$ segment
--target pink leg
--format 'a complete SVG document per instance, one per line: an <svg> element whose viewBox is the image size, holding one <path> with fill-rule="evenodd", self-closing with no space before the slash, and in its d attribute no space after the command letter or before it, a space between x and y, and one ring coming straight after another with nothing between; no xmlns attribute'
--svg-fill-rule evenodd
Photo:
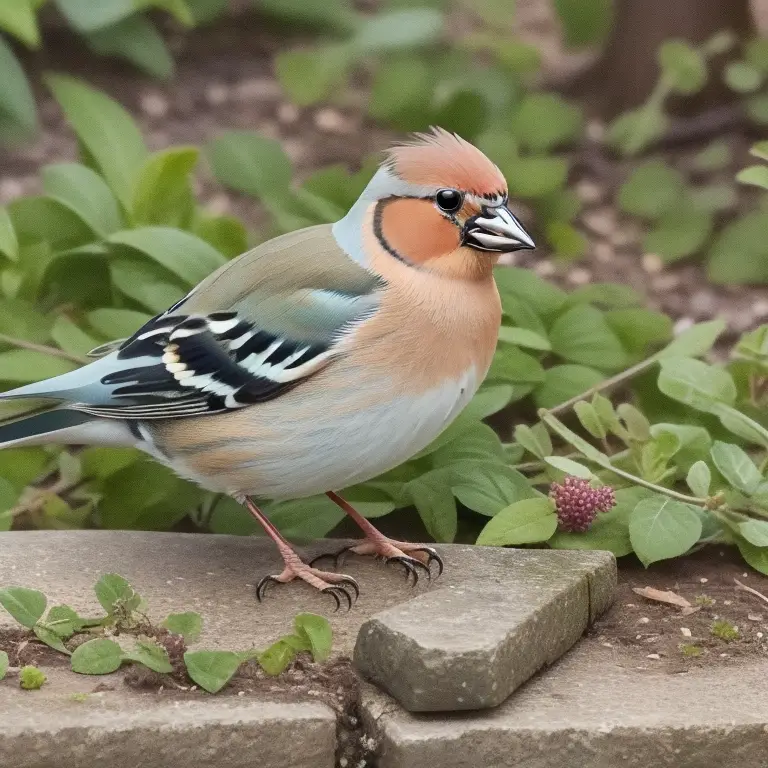
<svg viewBox="0 0 768 768"><path fill-rule="evenodd" d="M379 531L365 518L352 507L349 503L336 493L331 491L326 494L330 499L346 512L365 534L365 539L359 544L341 552L350 551L355 554L381 557L388 563L392 562L401 564L405 569L407 577L414 576L414 584L418 579L418 568L425 572L431 578L430 566L432 562L436 562L438 567L438 576L443 573L444 563L435 549L421 544L413 544L390 539Z"/></svg>
<svg viewBox="0 0 768 768"><path fill-rule="evenodd" d="M280 532L250 498L246 497L243 502L250 513L261 525L269 536L275 543L284 561L285 567L279 575L268 575L261 579L256 589L257 598L260 603L270 583L287 583L298 578L324 593L330 594L336 602L336 611L341 607L341 598L346 599L350 609L354 600L346 587L351 587L355 594L355 601L359 595L359 587L354 579L346 575L318 570L303 562L299 556Z"/></svg>

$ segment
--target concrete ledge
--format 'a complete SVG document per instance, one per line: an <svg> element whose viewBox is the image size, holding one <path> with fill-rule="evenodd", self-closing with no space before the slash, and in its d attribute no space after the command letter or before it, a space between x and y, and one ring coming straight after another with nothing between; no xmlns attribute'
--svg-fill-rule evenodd
<svg viewBox="0 0 768 768"><path fill-rule="evenodd" d="M318 703L237 702L209 699L197 702L172 702L159 706L151 704L152 694L131 698L133 705L130 710L109 708L109 698L102 699L100 694L92 694L82 703L50 699L42 690L37 696L16 692L17 698L26 697L30 709L24 712L4 710L0 732L0 766L7 768L90 768L97 765L115 768L176 768L186 765L207 768L252 768L257 765L272 768L333 768L335 761L336 717L330 708Z"/></svg>
<svg viewBox="0 0 768 768"><path fill-rule="evenodd" d="M768 677L768 660L715 668L696 668L683 675L626 668L614 652L589 637L547 671L527 683L495 711L460 715L412 715L399 708L394 701L369 685L363 695L363 709L369 726L376 726L380 744L377 768L422 768L426 765L438 765L442 768L610 768L713 768L730 765L742 768L764 768L768 763L768 698L764 682Z"/></svg>

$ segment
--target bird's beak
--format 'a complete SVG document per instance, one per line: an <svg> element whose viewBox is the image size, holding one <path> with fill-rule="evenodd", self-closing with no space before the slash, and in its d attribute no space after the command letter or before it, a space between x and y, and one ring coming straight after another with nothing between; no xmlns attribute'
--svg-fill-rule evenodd
<svg viewBox="0 0 768 768"><path fill-rule="evenodd" d="M473 217L466 222L463 233L463 244L480 250L496 252L512 252L525 249L535 249L535 244L531 237L516 218L506 206L484 207L482 213Z"/></svg>

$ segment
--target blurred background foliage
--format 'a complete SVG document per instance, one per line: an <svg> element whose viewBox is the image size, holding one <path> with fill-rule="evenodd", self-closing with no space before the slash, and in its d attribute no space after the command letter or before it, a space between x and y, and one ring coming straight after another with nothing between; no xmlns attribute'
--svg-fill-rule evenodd
<svg viewBox="0 0 768 768"><path fill-rule="evenodd" d="M35 137L42 94L52 94L76 138L80 159L43 166L35 194L16 196L0 211L0 381L8 387L74 369L100 343L127 336L222 263L271 235L340 217L363 189L378 162L372 155L351 168L336 163L299 175L280 141L251 130L226 130L200 146L170 146L151 152L134 118L114 99L80 79L39 69L33 54L64 25L83 39L97 68L99 56L119 57L155 79L174 77L172 47L166 40L196 26L220 24L229 13L252 15L277 31L274 74L289 104L299 108L331 103L364 111L364 124L389 136L438 124L477 143L505 172L514 203L548 254L561 264L584 258L592 232L604 226L582 211L590 195L575 182L584 170L604 176L613 203L640 236L642 249L657 271L674 262L703 263L711 282L754 285L768 282L768 147L756 142L749 160L742 144L727 139L735 130L750 143L768 123L768 41L759 37L747 2L732 0L637 0L552 0L562 46L577 62L558 82L546 76L543 50L517 34L513 0L381 0L257 0L232 7L224 0L0 0L0 138L16 146ZM742 415L725 417L678 392L656 369L671 341L675 356L689 360L709 353L725 325L694 326L686 340L673 342L673 318L645 306L645 296L627 285L586 281L568 292L531 271L529 262L496 270L505 315L497 354L483 389L457 422L428 449L405 465L344 495L370 518L416 507L421 524L407 523L409 535L473 542L489 518L528 500L541 501L543 487L590 454L558 429L572 465L546 461L556 449L543 426L512 431L512 422L535 422L537 408L553 409L614 378L626 403L615 411L600 400L577 408L578 428L612 455L618 449L618 467L645 483L672 490L684 482L695 461L758 510L768 501L763 479L746 490L710 454L713 438L765 451L765 339L748 337L723 375L732 377L733 393L714 373L711 400ZM257 525L233 502L206 494L131 450L41 448L0 451L0 527L91 527L255 532ZM629 531L639 486L633 479L621 507L589 537L558 531L550 508L517 509L513 535L484 534L489 543L603 546L623 555L635 549L649 562L683 553L700 541L748 541L745 546L768 547L768 533L739 539L732 519L702 507L676 535L677 548L657 549ZM323 497L271 506L271 518L289 537L321 537L338 527L343 514ZM266 213L258 231L199 202L200 178L253 198ZM758 455L755 470L762 479L766 462ZM614 482L615 473L585 474Z"/></svg>

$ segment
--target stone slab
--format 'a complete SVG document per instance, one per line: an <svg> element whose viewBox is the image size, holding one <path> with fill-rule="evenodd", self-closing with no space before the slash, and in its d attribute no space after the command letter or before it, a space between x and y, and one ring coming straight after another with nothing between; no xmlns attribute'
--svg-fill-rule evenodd
<svg viewBox="0 0 768 768"><path fill-rule="evenodd" d="M608 606L617 579L614 556L601 552L555 552L543 550L515 551L473 547L463 554L464 565L475 577L464 585L439 588L375 615L362 626L356 643L354 661L361 673L394 696L403 707L414 712L473 710L497 706L539 669L554 662L578 641L592 619Z"/></svg>
<svg viewBox="0 0 768 768"><path fill-rule="evenodd" d="M685 674L671 674L631 664L615 649L604 648L595 638L587 638L543 674L535 677L498 708L481 713L414 715L403 710L390 698L369 685L363 694L363 710L370 727L376 726L379 745L377 768L423 768L427 765L454 768L647 768L715 768L719 766L768 767L768 699L765 682L768 678L768 659L737 662L727 666L693 668Z"/></svg>
<svg viewBox="0 0 768 768"><path fill-rule="evenodd" d="M458 546L438 547L446 562L446 573L432 588L424 579L415 589L407 586L400 570L366 559L350 559L343 569L361 582L361 598L350 613L332 613L333 602L301 583L271 589L262 605L255 601L254 586L262 575L280 570L280 559L268 539L188 534L94 531L37 531L0 534L0 586L19 585L43 590L51 604L66 603L88 616L100 610L92 586L103 573L116 572L127 578L147 601L149 618L159 620L170 612L198 610L204 618L203 634L194 647L234 649L264 647L291 629L294 615L305 610L327 615L334 629L334 653L351 656L361 624L382 612L413 600L468 594L482 587L500 595L515 590L516 577L539 575L545 593L545 573L574 569L572 593L580 615L594 615L608 606L614 562L593 553L500 550ZM40 691L23 692L9 679L0 683L0 705L4 726L0 731L0 768L77 768L99 764L169 768L187 763L209 767L322 768L333 765L335 744L333 712L317 701L286 703L253 697L202 696L194 700L142 693L122 685L120 678L75 676L65 666L44 668L50 679ZM302 551L308 556L339 548L340 541L319 541ZM11 617L0 610L0 627L16 626ZM88 693L85 701L72 700L72 693ZM478 613L469 613L472 623L484 620ZM458 628L464 619L453 615L453 625ZM114 690L94 691L103 682ZM597 580L592 573L602 568L606 573Z"/></svg>

